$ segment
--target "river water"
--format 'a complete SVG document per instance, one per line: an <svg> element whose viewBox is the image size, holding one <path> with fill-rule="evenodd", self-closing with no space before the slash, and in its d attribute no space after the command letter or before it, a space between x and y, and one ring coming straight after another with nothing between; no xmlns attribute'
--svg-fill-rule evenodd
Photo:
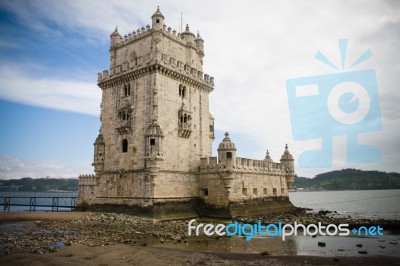
<svg viewBox="0 0 400 266"><path fill-rule="evenodd" d="M51 206L54 204L53 200L56 199L58 200L58 206L74 206L75 202L74 203L72 197L77 197L77 192L0 192L0 212L3 211L5 202L7 197L10 197L11 204L10 211L29 211L34 209L29 206L32 200L35 199L37 207L36 206L35 211L52 211L52 207L44 207L39 205ZM65 208L59 207L57 211L71 211L71 208ZM16 205L26 205L24 206L14 206Z"/></svg>
<svg viewBox="0 0 400 266"><path fill-rule="evenodd" d="M339 215L346 216L350 216L354 218L385 219L389 219L400 220L400 188L393 190L373 190L351 191L327 191L305 192L289 192L290 201L297 207L310 208L315 211L324 210L337 211ZM12 200L13 203L25 204L29 205L30 197L48 197L37 200L36 204L51 205L52 201L52 197L60 197L59 202L60 205L70 205L71 201L70 197L77 197L77 192L56 193L46 192L0 192L0 204L4 204L5 197L22 197L13 199ZM12 206L10 211L29 211L29 206ZM51 207L37 207L36 211L51 211ZM63 211L70 211L70 208L59 208Z"/></svg>
<svg viewBox="0 0 400 266"><path fill-rule="evenodd" d="M301 192L293 192L289 193L289 198L294 205L298 207L310 208L316 211L323 210L337 211L341 216L350 216L354 218L387 219L400 220L400 189L395 189L393 190L379 190L333 191Z"/></svg>

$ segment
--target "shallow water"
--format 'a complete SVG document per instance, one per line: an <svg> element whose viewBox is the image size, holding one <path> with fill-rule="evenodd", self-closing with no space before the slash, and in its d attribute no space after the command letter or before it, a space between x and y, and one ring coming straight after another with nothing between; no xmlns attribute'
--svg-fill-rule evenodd
<svg viewBox="0 0 400 266"><path fill-rule="evenodd" d="M395 189L391 190L378 190L334 191L297 192L293 192L289 193L289 198L296 207L310 208L317 211L320 210L324 210L337 211L342 216L350 216L353 218L386 219L400 220L400 204L398 204L400 200L400 189Z"/></svg>
<svg viewBox="0 0 400 266"><path fill-rule="evenodd" d="M179 242L175 240L166 241L162 243L158 240L154 240L151 245L161 247L195 251L225 253L256 254L267 251L269 255L304 255L327 256L364 256L379 255L400 257L400 235L387 231L383 237L364 237L338 236L320 236L314 237L301 235L288 237L284 242L280 237L256 237L249 241L239 236L217 239L204 236L192 236L184 241ZM322 242L327 243L325 247L318 246L318 242ZM360 251L367 251L366 255L357 253ZM363 247L356 247L359 243Z"/></svg>

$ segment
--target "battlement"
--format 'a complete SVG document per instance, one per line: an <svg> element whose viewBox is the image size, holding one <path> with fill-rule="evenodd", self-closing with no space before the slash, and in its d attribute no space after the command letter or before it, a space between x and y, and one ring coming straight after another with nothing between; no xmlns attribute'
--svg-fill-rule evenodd
<svg viewBox="0 0 400 266"><path fill-rule="evenodd" d="M200 159L200 171L203 172L220 170L243 171L265 172L280 173L284 174L285 172L281 164L279 163L270 162L263 160L258 160L250 159L246 158L236 157L236 160L230 158L226 159L222 162L218 162L218 157L207 157Z"/></svg>
<svg viewBox="0 0 400 266"><path fill-rule="evenodd" d="M148 25L146 27L142 27L129 33L124 35L124 37L120 36L116 42L109 48L114 49L121 47L137 40L145 37L155 32L161 32L167 37L181 44L182 45L191 46L196 49L196 42L191 42L191 38L183 34L179 33L174 29L164 24L162 29L158 30L153 28ZM200 39L196 37L195 41Z"/></svg>
<svg viewBox="0 0 400 266"><path fill-rule="evenodd" d="M138 70L142 68L146 67L152 64L158 64L169 69L186 76L190 78L205 84L209 86L214 86L214 77L204 73L182 62L167 54L156 52L158 53L149 53L143 56L138 57L136 60L126 61L122 65L118 65L110 69L110 71L106 70L98 73L98 84L112 78L122 75L130 71Z"/></svg>
<svg viewBox="0 0 400 266"><path fill-rule="evenodd" d="M92 174L84 174L79 176L79 186L95 186L96 184L96 176Z"/></svg>

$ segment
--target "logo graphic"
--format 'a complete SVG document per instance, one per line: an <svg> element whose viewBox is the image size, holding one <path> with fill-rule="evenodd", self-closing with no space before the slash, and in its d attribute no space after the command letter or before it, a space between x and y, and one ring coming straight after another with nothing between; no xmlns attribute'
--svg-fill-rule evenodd
<svg viewBox="0 0 400 266"><path fill-rule="evenodd" d="M346 236L350 235L349 224L340 224L338 225L334 224L322 225L322 223L305 225L301 223L294 222L294 224L283 224L280 220L277 224L271 223L263 225L260 220L255 224L243 224L236 221L226 225L225 224L199 223L194 219L191 219L188 224L188 236L192 236L192 233L198 237L202 233L208 236L218 235L219 236L245 236L247 241L249 241L258 236L262 237L269 236L280 236L284 242L287 236L295 236L303 234L305 236L312 236L316 235L329 236ZM362 236L373 236L378 235L383 236L383 228L379 225L375 226L361 226L350 231L355 235Z"/></svg>
<svg viewBox="0 0 400 266"><path fill-rule="evenodd" d="M338 43L341 57L342 71L338 73L289 79L286 83L293 138L298 141L316 139L321 139L321 149L304 151L298 158L300 168L325 168L332 167L332 137L337 136L347 136L347 163L371 163L380 161L381 156L379 150L373 146L358 144L357 138L360 133L377 131L382 128L377 85L375 70L371 69L354 71L350 70L373 55L369 48L348 68L349 72L344 71L348 39L340 39ZM337 70L339 69L322 53L318 52L314 58Z"/></svg>

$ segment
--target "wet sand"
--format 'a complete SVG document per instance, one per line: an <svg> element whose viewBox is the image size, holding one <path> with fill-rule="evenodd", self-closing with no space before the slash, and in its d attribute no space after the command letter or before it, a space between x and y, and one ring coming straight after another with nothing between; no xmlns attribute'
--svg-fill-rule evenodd
<svg viewBox="0 0 400 266"><path fill-rule="evenodd" d="M253 254L209 253L191 252L164 248L146 247L141 247L118 244L104 247L72 246L60 249L57 253L39 254L23 253L19 252L0 257L0 264L3 265L107 265L211 265L277 265L275 266L288 265L294 266L301 265L400 265L400 261L391 258L375 256L373 257L335 257L335 259L330 257L296 256L265 256Z"/></svg>
<svg viewBox="0 0 400 266"><path fill-rule="evenodd" d="M70 243L64 247L50 250L50 252L42 254L37 254L27 251L31 248L25 245L18 249L11 248L0 255L0 265L400 265L400 261L398 257L381 256L377 255L339 256L269 255L263 255L259 252L252 254L246 254L216 251L210 253L207 249L191 250L186 250L181 247L191 242L177 237L185 228L185 222L155 224L134 219L134 229L130 223L132 219L121 216L104 215L79 212L51 213L39 212L35 213L0 213L0 232L4 242L6 237L13 239L17 242L24 237L31 237L26 245L32 245L32 236L24 232L35 232L40 229L46 231L65 230L69 228L79 234L65 241L65 236L54 236L53 241L62 239L66 243ZM126 229L113 232L112 223L115 219L127 228L132 228L133 235L125 234ZM161 235L156 229L160 227L166 233ZM49 238L48 232L40 237L44 239ZM147 234L142 233L149 228L154 228ZM273 250L273 247L266 246L265 250ZM91 231L85 227L95 227ZM165 246L158 239L163 239ZM177 233L169 235L169 232ZM95 236L94 232L99 232Z"/></svg>

